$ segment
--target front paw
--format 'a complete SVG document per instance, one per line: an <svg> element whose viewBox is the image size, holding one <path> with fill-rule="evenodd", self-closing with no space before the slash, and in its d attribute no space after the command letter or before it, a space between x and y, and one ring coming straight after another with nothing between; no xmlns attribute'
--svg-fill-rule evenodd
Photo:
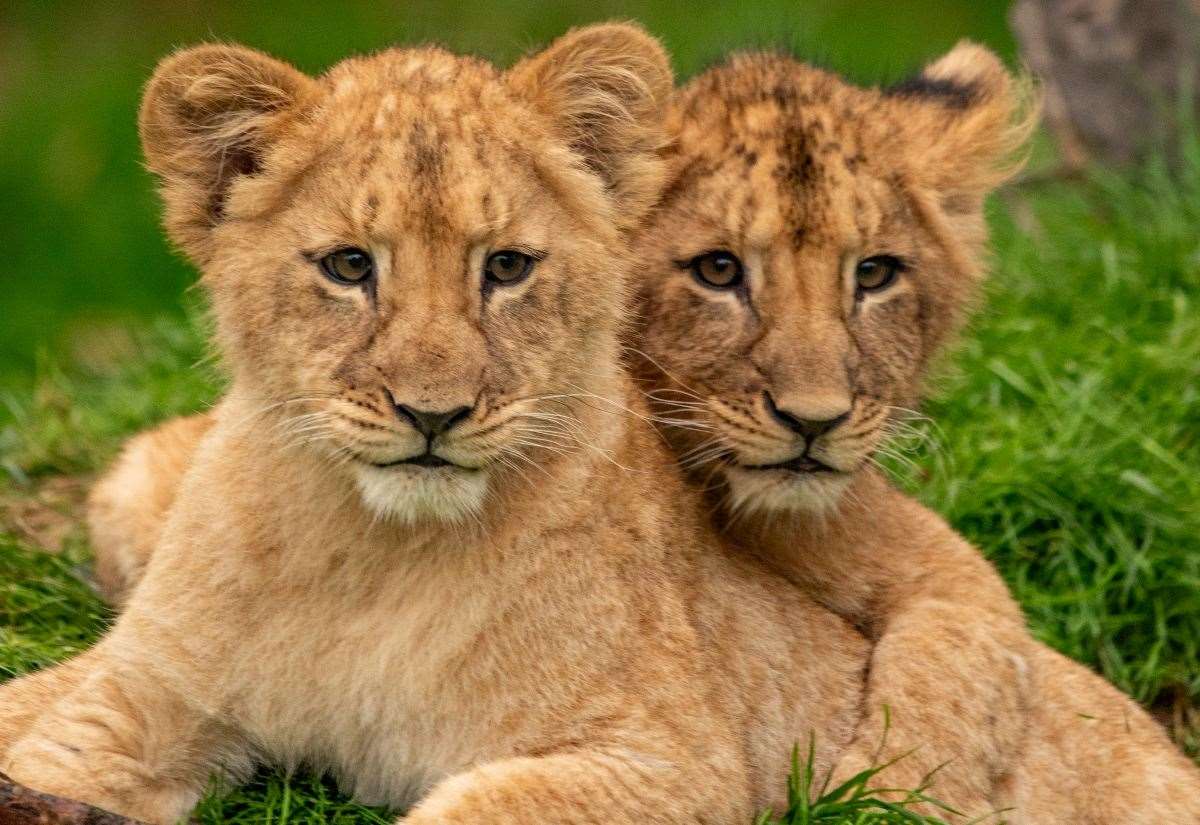
<svg viewBox="0 0 1200 825"><path fill-rule="evenodd" d="M27 737L15 743L5 758L0 761L0 773L7 774L11 781L40 793L85 804L145 823L176 823L188 811L188 805L175 794L165 794L157 790L142 777L130 777L119 760L85 759L81 750L40 737Z"/></svg>
<svg viewBox="0 0 1200 825"><path fill-rule="evenodd" d="M66 746L44 742L36 738L26 737L13 744L4 758L0 760L0 773L6 774L13 782L46 794L103 805L101 800L95 798L97 790L94 783L88 780L89 772L74 758L76 754Z"/></svg>

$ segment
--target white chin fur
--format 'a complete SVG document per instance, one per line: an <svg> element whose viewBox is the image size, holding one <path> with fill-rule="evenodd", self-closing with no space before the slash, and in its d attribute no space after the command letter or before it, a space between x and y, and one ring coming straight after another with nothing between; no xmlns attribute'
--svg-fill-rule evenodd
<svg viewBox="0 0 1200 825"><path fill-rule="evenodd" d="M434 520L455 523L461 522L478 514L482 508L487 489L487 474L485 470L466 471L447 468L432 469L402 466L383 468L368 466L355 467L355 480L366 506L382 518L408 523Z"/></svg>
<svg viewBox="0 0 1200 825"><path fill-rule="evenodd" d="M835 509L850 481L849 474L837 473L798 474L782 470L752 470L730 467L725 472L730 490L729 508L733 513L750 514L757 512L792 512L818 514L827 514Z"/></svg>

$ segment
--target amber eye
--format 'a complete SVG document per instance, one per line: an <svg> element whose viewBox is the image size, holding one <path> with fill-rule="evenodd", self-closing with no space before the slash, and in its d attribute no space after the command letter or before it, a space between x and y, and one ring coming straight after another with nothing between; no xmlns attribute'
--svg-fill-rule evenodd
<svg viewBox="0 0 1200 825"><path fill-rule="evenodd" d="M859 262L856 268L856 289L863 293L880 292L893 284L904 267L903 262L892 256L882 255L868 258Z"/></svg>
<svg viewBox="0 0 1200 825"><path fill-rule="evenodd" d="M703 284L717 289L731 289L742 283L744 274L741 261L732 253L725 251L716 251L699 255L690 262L689 266L694 276Z"/></svg>
<svg viewBox="0 0 1200 825"><path fill-rule="evenodd" d="M484 271L484 276L487 281L494 284L507 285L515 284L528 276L534 266L535 260L532 256L515 250L501 250L490 255L485 262Z"/></svg>
<svg viewBox="0 0 1200 825"><path fill-rule="evenodd" d="M321 259L320 264L323 271L333 281L344 284L355 284L363 282L373 274L373 261L368 253L358 248L345 248L333 252Z"/></svg>

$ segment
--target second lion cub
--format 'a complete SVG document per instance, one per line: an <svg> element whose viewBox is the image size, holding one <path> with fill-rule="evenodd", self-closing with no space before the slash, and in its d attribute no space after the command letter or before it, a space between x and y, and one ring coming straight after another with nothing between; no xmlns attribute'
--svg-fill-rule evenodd
<svg viewBox="0 0 1200 825"><path fill-rule="evenodd" d="M983 277L984 196L1013 170L1011 159L1033 124L1019 85L988 50L965 42L911 80L887 90L857 88L831 74L777 54L741 54L699 76L678 93L671 118L677 152L673 179L640 235L644 327L639 334L650 390L665 420L690 419L668 433L681 461L711 498L721 532L742 549L772 559L823 604L859 626L874 642L863 719L834 776L845 779L874 763L890 711L884 760L906 755L878 778L889 787L912 788L933 772L931 794L974 818L1002 808L1009 823L1179 823L1200 821L1200 776L1146 712L1094 674L1034 641L1004 582L982 555L932 512L890 485L873 461L892 421L919 402L927 367L957 328Z"/></svg>

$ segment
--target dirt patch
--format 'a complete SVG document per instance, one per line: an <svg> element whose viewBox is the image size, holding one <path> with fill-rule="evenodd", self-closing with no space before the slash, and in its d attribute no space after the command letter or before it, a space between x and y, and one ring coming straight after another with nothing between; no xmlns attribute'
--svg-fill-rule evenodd
<svg viewBox="0 0 1200 825"><path fill-rule="evenodd" d="M69 538L82 533L86 498L90 480L82 476L55 476L40 482L30 488L11 488L0 492L0 528L12 533L25 543L52 553L61 552Z"/></svg>

